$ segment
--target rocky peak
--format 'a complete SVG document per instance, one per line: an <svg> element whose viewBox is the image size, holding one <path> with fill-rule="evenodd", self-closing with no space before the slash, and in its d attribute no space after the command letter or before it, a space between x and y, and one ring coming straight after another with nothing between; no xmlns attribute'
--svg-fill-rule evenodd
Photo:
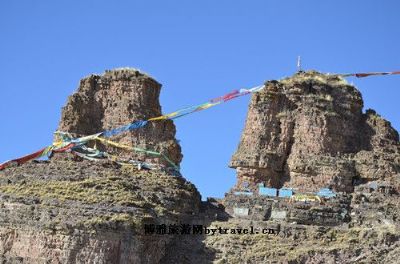
<svg viewBox="0 0 400 264"><path fill-rule="evenodd" d="M103 75L91 75L81 80L77 91L69 97L66 105L62 110L62 117L57 130L70 133L75 136L90 135L105 130L128 124L137 120L145 120L162 115L159 99L161 85L151 77L135 69L129 68L120 68L122 69L107 70ZM172 121L168 120L160 122L153 122L148 124L143 128L115 136L112 140L119 143L151 150L155 150L164 154L170 158L175 164L179 164L182 158L181 149L175 137L176 130ZM116 149L112 149L112 153L116 153L121 157L159 163L164 161L133 153L129 153ZM102 147L109 149L107 145Z"/></svg>
<svg viewBox="0 0 400 264"><path fill-rule="evenodd" d="M264 90L253 95L251 101L244 130L237 150L231 160L230 167L237 169L238 181L234 189L242 189L248 186L254 189L258 183L263 183L268 186L279 188L283 186L294 188L303 191L314 191L323 187L329 187L339 191L352 191L354 179L381 179L395 175L400 172L399 163L399 140L398 133L391 127L390 123L380 117L372 110L362 114L363 102L361 94L354 86L348 84L341 76L321 74L315 71L300 72L291 77L276 81L266 82ZM368 161L370 156L376 157L377 163ZM379 166L379 171L370 166Z"/></svg>
<svg viewBox="0 0 400 264"><path fill-rule="evenodd" d="M135 166L122 166L109 160L94 161L75 159L70 159L68 154L58 153L51 160L29 162L0 171L0 263L175 263L162 261L164 257L174 250L180 238L174 235L145 235L145 224L187 223L200 211L201 197L196 188L182 177L174 176L167 171L156 168L151 170L141 169ZM59 130L69 132L74 136L88 135L119 126L138 120L144 120L161 115L159 96L161 85L152 78L133 69L117 69L108 71L101 75L92 75L81 80L78 90L70 97L62 112ZM113 137L113 141L158 151L170 157L175 163L179 163L182 157L179 145L175 139L175 126L171 120L156 122L150 122L143 128ZM123 158L142 159L147 162L149 157L141 157L134 153L113 149L109 146L99 146ZM153 164L163 160L152 160ZM197 241L191 244L201 246Z"/></svg>

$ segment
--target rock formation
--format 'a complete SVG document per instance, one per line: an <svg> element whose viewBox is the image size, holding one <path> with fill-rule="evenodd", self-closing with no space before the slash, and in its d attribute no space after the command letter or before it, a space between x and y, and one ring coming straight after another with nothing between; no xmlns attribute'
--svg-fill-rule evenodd
<svg viewBox="0 0 400 264"><path fill-rule="evenodd" d="M352 192L354 181L385 180L400 174L400 159L399 134L391 127L389 122L383 119L373 111L362 112L363 102L359 91L337 75L324 75L313 71L298 73L292 77L277 81L270 81L265 84L265 89L253 95L251 101L245 126L237 152L233 155L230 166L237 169L238 181L234 189L242 189L248 185L254 189L257 183L264 183L268 186L279 188L283 186L290 187L300 191L314 191L322 187L330 187L337 191Z"/></svg>
<svg viewBox="0 0 400 264"><path fill-rule="evenodd" d="M272 187L290 186L300 193L314 191L322 187L331 187L338 192L334 197L303 201L289 198L254 194L247 192L230 192L222 199L210 198L204 203L193 184L158 167L153 170L142 170L133 166L124 166L107 159L95 162L77 158L68 153L58 153L49 161L34 161L0 171L0 263L7 263L185 263L292 263L397 263L400 256L400 219L399 186L400 173L399 136L389 123L371 110L362 113L363 104L360 92L337 76L310 72L301 72L287 79L267 82L264 89L252 96L245 128L237 151L232 158L231 164L238 172L238 181L233 190L255 189L259 182ZM59 130L78 136L91 134L142 119L158 116L162 113L158 99L161 85L148 76L132 69L109 70L104 75L92 75L82 80L77 92L71 96L63 110ZM111 138L118 142L162 152L178 164L182 157L172 121L151 122L144 128ZM162 164L162 160L113 148L106 144L96 146L125 159L136 159ZM189 227L189 233L183 234L173 232L180 223ZM150 235L145 232L152 224L158 231ZM242 231L251 227L257 232L251 233ZM193 234L195 224L202 233ZM217 234L205 233L214 227ZM223 234L216 230L229 230Z"/></svg>
<svg viewBox="0 0 400 264"><path fill-rule="evenodd" d="M139 120L145 120L162 115L161 108L159 101L161 86L156 80L134 69L127 68L105 71L104 75L91 75L81 80L77 92L70 96L66 105L63 109L58 131L68 132L75 136L91 135L106 130L115 128ZM153 122L149 123L143 128L115 136L111 140L130 146L138 147L163 153L178 165L182 159L181 149L175 138L175 126L171 120L167 120L162 122ZM121 157L159 163L164 161L132 152L128 153L115 148L111 151Z"/></svg>
<svg viewBox="0 0 400 264"><path fill-rule="evenodd" d="M2 263L159 263L172 249L178 238L174 236L149 236L144 234L144 224L149 223L188 222L192 216L198 214L201 202L200 195L194 186L181 177L173 176L159 170L138 170L134 167L122 167L108 160L95 162L77 159L67 153L60 153L48 161L31 162L0 172L0 259ZM88 135L135 121L161 115L159 97L161 85L150 77L132 69L118 69L109 71L102 75L92 75L81 80L78 91L69 97L67 105L63 109L59 129L75 136ZM141 129L112 138L112 140L129 145L158 151L165 154L178 165L182 158L179 145L175 137L175 127L172 121L153 122ZM150 157L101 146L121 157L149 161ZM152 159L151 162L164 162Z"/></svg>
<svg viewBox="0 0 400 264"><path fill-rule="evenodd" d="M237 169L237 183L220 202L225 212L232 218L227 221L213 221L208 228L221 226L236 230L252 226L259 233L240 235L231 233L218 236L206 236L205 245L215 250L214 262L227 263L397 263L400 256L400 206L399 202L400 180L400 155L399 136L389 123L372 110L362 113L363 102L359 91L338 76L310 72L298 72L292 77L277 81L267 81L264 89L252 96L245 127L237 150L231 160L230 166ZM328 198L321 197L320 201L312 202L258 194L258 183L275 188L288 187L300 194L314 192L323 187L332 188L336 193L334 197ZM263 234L260 230L268 230L268 235Z"/></svg>

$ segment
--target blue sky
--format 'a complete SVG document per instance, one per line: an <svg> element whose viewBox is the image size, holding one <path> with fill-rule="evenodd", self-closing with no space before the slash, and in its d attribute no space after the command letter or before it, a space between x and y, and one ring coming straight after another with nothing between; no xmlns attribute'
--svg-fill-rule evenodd
<svg viewBox="0 0 400 264"><path fill-rule="evenodd" d="M235 89L255 86L269 79L278 79L293 74L296 69L296 57L301 54L304 69L314 69L324 72L352 72L400 70L400 2L395 0L377 1L368 0L302 1L231 1L224 0L182 1L75 1L13 1L0 1L0 64L1 80L0 114L2 119L0 137L0 161L30 153L51 143L52 135L58 124L61 107L65 104L67 96L76 89L81 78L92 73L102 73L106 69L129 66L139 68L153 76L163 85L161 100L164 113L190 105L201 103ZM184 157L182 165L184 176L197 185L203 196L221 196L235 183L235 171L226 167L237 146L244 123L249 97L243 97L225 104L176 120L177 138L181 141ZM395 128L400 129L400 117L397 111L400 93L400 75L350 80L362 91L366 108L373 108L392 123Z"/></svg>

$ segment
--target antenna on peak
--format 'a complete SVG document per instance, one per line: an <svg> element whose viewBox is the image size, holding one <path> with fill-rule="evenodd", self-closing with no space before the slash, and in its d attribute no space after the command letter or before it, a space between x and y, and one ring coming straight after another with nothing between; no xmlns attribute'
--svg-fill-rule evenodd
<svg viewBox="0 0 400 264"><path fill-rule="evenodd" d="M301 56L298 56L297 59L297 72L301 72L302 71L301 64Z"/></svg>

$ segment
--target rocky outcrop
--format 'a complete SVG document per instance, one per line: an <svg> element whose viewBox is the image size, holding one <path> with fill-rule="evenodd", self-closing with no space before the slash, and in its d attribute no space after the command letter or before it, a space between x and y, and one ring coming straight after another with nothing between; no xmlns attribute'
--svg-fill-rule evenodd
<svg viewBox="0 0 400 264"><path fill-rule="evenodd" d="M398 133L391 127L389 122L383 119L373 111L362 112L363 104L360 92L340 77L335 75L325 75L312 71L310 72L299 72L292 77L277 81L270 81L266 83L264 89L252 97L245 126L237 152L233 155L230 166L237 169L238 180L234 189L241 189L248 184L252 189L259 183L264 183L268 186L279 188L283 186L294 188L300 191L314 191L322 187L330 187L337 191L352 192L354 180L370 180L396 178L400 171L399 162L400 154Z"/></svg>
<svg viewBox="0 0 400 264"><path fill-rule="evenodd" d="M326 75L313 71L297 73L292 77L277 81L267 81L264 89L252 96L245 127L237 150L229 165L237 170L237 183L222 201L226 212L234 218L225 223L216 220L210 226L224 225L237 230L253 226L259 233L239 236L231 234L206 238L205 245L216 250L215 260L225 263L398 263L400 239L399 232L400 151L399 136L389 123L372 110L362 111L363 103L360 92L337 75ZM321 188L332 188L336 193L335 197L305 202L294 199L260 195L258 191L258 183L274 188L289 187L299 194L313 192ZM280 224L279 233L269 232L267 236L260 231L276 223Z"/></svg>
<svg viewBox="0 0 400 264"><path fill-rule="evenodd" d="M78 90L68 98L67 105L63 107L61 120L58 129L59 131L68 132L75 136L91 135L106 130L115 128L139 120L145 120L162 115L159 99L161 84L149 76L134 69L123 68L107 71L101 75L91 75L81 80ZM165 120L161 122L151 122L141 129L135 130L118 135L112 138L113 141L127 145L157 151L163 153L178 165L182 159L181 149L175 137L176 130L172 120ZM146 156L137 153L124 151L106 146L102 146L121 157L155 163L164 163L162 159Z"/></svg>
<svg viewBox="0 0 400 264"><path fill-rule="evenodd" d="M173 175L163 170L140 170L133 166L123 166L106 159L95 162L79 159L68 153L58 153L49 161L32 162L0 171L0 262L5 263L161 263L181 240L175 235L146 235L145 224L188 223L193 215L198 215L201 202L200 195L194 186L182 177ZM124 125L137 120L143 120L161 115L159 97L161 85L152 78L133 69L118 69L105 72L103 75L92 75L81 80L78 91L69 97L67 104L63 109L59 129L74 136L83 136ZM171 120L159 122L150 122L146 127L111 138L116 142L161 152L178 165L182 158L180 147L175 138L175 126ZM155 159L103 145L96 145L124 159L137 159L148 162L162 164L163 160ZM201 248L201 243L193 240L191 245Z"/></svg>
<svg viewBox="0 0 400 264"><path fill-rule="evenodd" d="M154 170L122 165L106 158L95 162L74 157L67 153L57 153L49 161L34 161L0 171L0 262L5 263L343 263L397 263L400 256L400 206L398 202L400 169L398 133L382 118L373 111L362 112L363 103L360 92L337 76L325 75L314 72L302 72L284 80L267 82L264 90L253 95L245 127L238 150L234 155L230 165L238 171L238 181L234 189L242 192L230 192L222 199L209 199L203 203L196 188L182 177L156 166ZM154 79L133 69L117 69L83 79L77 92L71 96L63 109L59 130L78 136L91 134L135 121L162 115L158 99L161 86ZM114 137L117 142L161 152L178 164L182 157L172 121L150 122L146 127ZM163 160L98 144L96 147L117 155L122 159L136 159L163 165ZM300 197L280 191L278 195L269 193L262 195L255 190L258 183L274 187L293 187ZM316 198L312 194L301 195L302 191L311 192L323 187L330 187L339 192L333 197ZM181 224L194 231L194 224L200 233L176 233L176 227ZM210 235L211 227L224 232ZM146 235L151 225L159 230ZM251 233L242 231L250 228L256 232Z"/></svg>

